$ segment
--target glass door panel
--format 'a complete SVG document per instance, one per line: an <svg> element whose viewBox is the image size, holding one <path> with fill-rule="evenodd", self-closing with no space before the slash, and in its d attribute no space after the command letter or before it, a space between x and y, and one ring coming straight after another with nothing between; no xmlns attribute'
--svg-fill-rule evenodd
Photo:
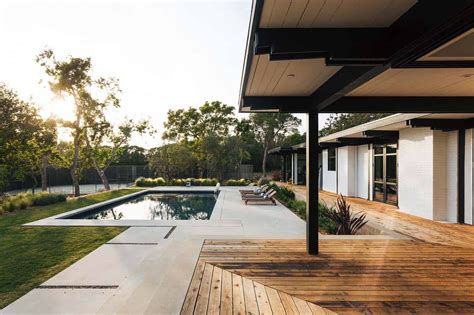
<svg viewBox="0 0 474 315"><path fill-rule="evenodd" d="M397 144L389 144L387 145L374 145L374 149L373 178L374 182L373 191L373 200L397 205L398 201L397 169Z"/></svg>
<svg viewBox="0 0 474 315"><path fill-rule="evenodd" d="M384 194L385 196L384 189L384 184L382 183L374 183L374 200L377 201L384 202Z"/></svg>

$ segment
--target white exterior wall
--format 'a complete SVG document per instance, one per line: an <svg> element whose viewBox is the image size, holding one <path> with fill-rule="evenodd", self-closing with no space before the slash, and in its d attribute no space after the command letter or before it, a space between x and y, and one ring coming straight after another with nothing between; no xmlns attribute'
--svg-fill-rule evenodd
<svg viewBox="0 0 474 315"><path fill-rule="evenodd" d="M458 202L457 204L458 194L458 174L457 176L458 168L458 131L447 132L446 146L447 154L447 161L446 165L447 175L446 181L447 185L446 214L447 214L446 221L453 222L457 222Z"/></svg>
<svg viewBox="0 0 474 315"><path fill-rule="evenodd" d="M369 199L369 152L368 145L362 145L355 148L357 152L356 159L356 191L355 195L360 198Z"/></svg>
<svg viewBox="0 0 474 315"><path fill-rule="evenodd" d="M458 131L449 132L433 131L433 220L442 221L457 222L457 143Z"/></svg>
<svg viewBox="0 0 474 315"><path fill-rule="evenodd" d="M474 129L466 129L465 148L465 224L474 224L474 203L473 199L474 195L473 191L474 171Z"/></svg>
<svg viewBox="0 0 474 315"><path fill-rule="evenodd" d="M328 171L328 150L326 149L322 151L322 164L323 182L322 189L329 192L337 193L336 182L336 171ZM337 159L337 149L336 151L336 161ZM337 169L337 164L336 167Z"/></svg>
<svg viewBox="0 0 474 315"><path fill-rule="evenodd" d="M338 193L343 195L352 197L355 196L356 186L356 171L357 166L356 161L356 147L352 146L345 146L337 149L338 153L337 166L338 172L337 170L338 181L337 179L338 189Z"/></svg>
<svg viewBox="0 0 474 315"><path fill-rule="evenodd" d="M433 132L428 128L405 128L400 131L398 158L398 175L399 179L398 190L399 193L398 198L399 208L409 213L429 219L433 219L433 136Z"/></svg>

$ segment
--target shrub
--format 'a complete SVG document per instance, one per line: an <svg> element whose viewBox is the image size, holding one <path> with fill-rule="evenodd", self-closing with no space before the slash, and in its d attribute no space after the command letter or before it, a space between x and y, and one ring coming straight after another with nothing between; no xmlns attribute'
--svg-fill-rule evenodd
<svg viewBox="0 0 474 315"><path fill-rule="evenodd" d="M229 179L225 181L224 180L224 185L227 186L246 186L250 184L250 181L244 178L242 178L238 180L236 179Z"/></svg>
<svg viewBox="0 0 474 315"><path fill-rule="evenodd" d="M336 224L337 228L336 234L341 235L355 235L359 229L360 229L369 221L365 220L366 214L361 212L355 213L351 212L350 207L345 198L341 195L337 198L336 207L332 208L328 208L327 217L330 219Z"/></svg>
<svg viewBox="0 0 474 315"><path fill-rule="evenodd" d="M52 204L66 201L66 195L62 194L54 193L39 193L32 196L32 204L36 206L40 206Z"/></svg>
<svg viewBox="0 0 474 315"><path fill-rule="evenodd" d="M301 200L296 200L294 192L290 189L286 187L280 187L273 183L269 186L277 192L276 198L293 212L297 215L304 220L306 220L306 202ZM329 234L336 234L338 226L329 218L328 214L330 209L327 205L323 203L318 203L319 213L319 227L320 231Z"/></svg>
<svg viewBox="0 0 474 315"><path fill-rule="evenodd" d="M153 178L148 178L140 177L135 180L135 185L139 187L149 187L160 186L164 186L167 184L165 179L161 178L163 177Z"/></svg>
<svg viewBox="0 0 474 315"><path fill-rule="evenodd" d="M0 214L4 212L12 212L19 209L23 210L33 205L36 206L40 206L52 204L60 202L66 201L66 195L62 194L41 192L36 194L26 193L22 193L15 196L7 197L2 200L0 204Z"/></svg>
<svg viewBox="0 0 474 315"><path fill-rule="evenodd" d="M214 178L202 178L194 179L196 178L176 179L171 179L167 181L161 177L155 178L148 178L140 177L135 180L135 185L139 187L148 187L163 186L167 185L172 186L185 186L189 181L192 186L216 186L219 181Z"/></svg>
<svg viewBox="0 0 474 315"><path fill-rule="evenodd" d="M191 183L192 186L215 186L219 182L218 179L214 178L200 178L196 179L189 179Z"/></svg>

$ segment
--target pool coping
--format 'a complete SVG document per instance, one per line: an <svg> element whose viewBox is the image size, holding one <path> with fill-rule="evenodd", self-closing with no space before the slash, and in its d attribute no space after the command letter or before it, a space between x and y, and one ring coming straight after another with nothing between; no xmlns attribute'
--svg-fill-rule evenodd
<svg viewBox="0 0 474 315"><path fill-rule="evenodd" d="M194 186L190 187L174 186L161 186L146 189L119 197L107 200L87 206L72 210L22 225L27 226L116 226L130 227L134 226L142 227L153 226L167 227L178 226L242 226L241 220L220 220L222 213L223 202L225 197L225 192L220 191L209 220L102 220L80 219L69 219L69 217L100 208L138 196L149 193L215 193L217 187L211 186Z"/></svg>

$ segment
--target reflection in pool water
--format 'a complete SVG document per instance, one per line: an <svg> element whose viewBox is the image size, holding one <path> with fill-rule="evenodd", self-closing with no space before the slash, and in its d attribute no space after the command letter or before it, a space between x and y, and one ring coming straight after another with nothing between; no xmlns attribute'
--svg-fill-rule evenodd
<svg viewBox="0 0 474 315"><path fill-rule="evenodd" d="M161 193L151 193L149 194L141 195L134 199L110 208L102 209L92 212L87 212L73 217L73 219L89 219L112 220L209 220L214 206L216 202L217 196L211 193L207 194L195 194L187 193L183 194Z"/></svg>

